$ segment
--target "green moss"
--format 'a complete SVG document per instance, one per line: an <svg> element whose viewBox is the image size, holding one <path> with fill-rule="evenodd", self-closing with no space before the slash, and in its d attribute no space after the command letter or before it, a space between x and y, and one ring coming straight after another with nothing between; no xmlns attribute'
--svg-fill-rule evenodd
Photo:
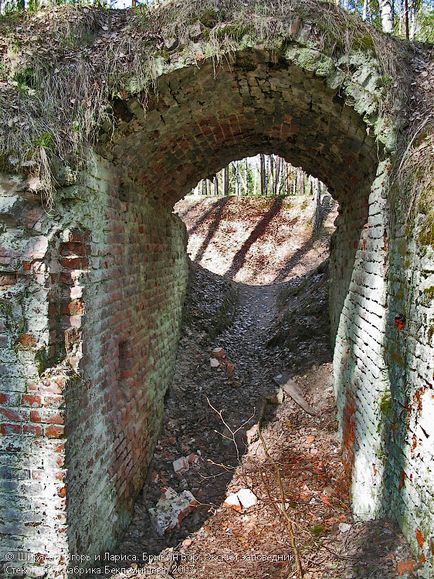
<svg viewBox="0 0 434 579"><path fill-rule="evenodd" d="M389 390L382 395L379 402L380 418L377 427L377 431L381 434L385 425L390 425L393 418L393 405L391 395ZM383 456L382 452L384 451L380 450L377 456L380 460Z"/></svg>
<svg viewBox="0 0 434 579"><path fill-rule="evenodd" d="M434 286L432 286L430 287L425 289L424 291L424 295L430 300L434 299Z"/></svg>
<svg viewBox="0 0 434 579"><path fill-rule="evenodd" d="M398 252L402 257L406 256L408 252L407 241L406 239L402 239L400 240L399 241L397 247Z"/></svg>
<svg viewBox="0 0 434 579"><path fill-rule="evenodd" d="M315 74L318 76L322 76L326 77L330 75L334 72L335 68L333 61L329 59L322 58L319 62L316 67Z"/></svg>
<svg viewBox="0 0 434 579"><path fill-rule="evenodd" d="M41 348L43 349L38 350L35 355L35 363L38 373L40 377L43 373L48 367L48 361L47 354L45 348Z"/></svg>
<svg viewBox="0 0 434 579"><path fill-rule="evenodd" d="M434 247L434 210L431 210L427 215L422 225L417 237L417 240L421 245Z"/></svg>
<svg viewBox="0 0 434 579"><path fill-rule="evenodd" d="M17 332L21 329L23 324L15 318L11 301L4 299L0 299L0 319L4 320L5 325L10 331Z"/></svg>
<svg viewBox="0 0 434 579"><path fill-rule="evenodd" d="M382 414L384 418L389 417L392 411L392 402L390 392L385 392L380 400L380 406L379 404L381 414Z"/></svg>
<svg viewBox="0 0 434 579"><path fill-rule="evenodd" d="M325 534L325 530L323 526L318 524L319 525L314 525L310 530L311 534L316 537L319 537Z"/></svg>
<svg viewBox="0 0 434 579"><path fill-rule="evenodd" d="M223 27L220 27L215 30L215 35L217 39L231 38L236 41L242 41L243 37L255 31L253 25L249 25L238 23L233 23L235 24L230 24Z"/></svg>
<svg viewBox="0 0 434 579"><path fill-rule="evenodd" d="M308 48L303 48L298 51L297 57L297 61L301 68L306 70L311 71L315 71L318 65L319 55L317 51L312 50Z"/></svg>
<svg viewBox="0 0 434 579"><path fill-rule="evenodd" d="M421 193L418 200L418 211L423 214L428 215L432 210L434 203L434 188L430 186L423 191Z"/></svg>
<svg viewBox="0 0 434 579"><path fill-rule="evenodd" d="M160 55L163 60L167 63L170 62L171 56L171 55L170 51L166 48L162 48L160 51Z"/></svg>
<svg viewBox="0 0 434 579"><path fill-rule="evenodd" d="M198 19L198 23L199 22L207 28L212 28L217 24L219 20L217 12L213 9L212 10L211 8L206 10L202 13Z"/></svg>
<svg viewBox="0 0 434 579"><path fill-rule="evenodd" d="M379 448L381 449L377 449L375 453L375 455L381 462L385 457L385 453L383 448Z"/></svg>
<svg viewBox="0 0 434 579"><path fill-rule="evenodd" d="M374 40L371 34L362 34L364 35L358 34L360 35L356 35L353 41L353 48L357 50L357 49L364 50L373 50L375 49L375 45Z"/></svg>

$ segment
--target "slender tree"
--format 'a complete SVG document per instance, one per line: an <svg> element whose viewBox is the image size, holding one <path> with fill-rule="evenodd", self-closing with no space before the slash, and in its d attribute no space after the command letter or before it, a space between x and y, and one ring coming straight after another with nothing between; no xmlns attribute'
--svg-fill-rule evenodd
<svg viewBox="0 0 434 579"><path fill-rule="evenodd" d="M409 11L409 39L413 41L416 39L417 27L417 20L418 12L420 9L422 4L421 0L411 0Z"/></svg>
<svg viewBox="0 0 434 579"><path fill-rule="evenodd" d="M368 16L368 8L369 4L368 0L364 0L363 3L362 18L365 22L367 20Z"/></svg>
<svg viewBox="0 0 434 579"><path fill-rule="evenodd" d="M249 194L249 165L247 157L245 160L245 195L248 196Z"/></svg>
<svg viewBox="0 0 434 579"><path fill-rule="evenodd" d="M230 195L229 194L229 166L228 166L224 168L223 173L223 194L226 196Z"/></svg>
<svg viewBox="0 0 434 579"><path fill-rule="evenodd" d="M380 14L381 18L382 30L387 33L391 33L393 30L393 19L392 0L380 0Z"/></svg>
<svg viewBox="0 0 434 579"><path fill-rule="evenodd" d="M266 197L267 193L267 185L266 166L265 155L261 154L260 157L260 163L261 191L261 195Z"/></svg>
<svg viewBox="0 0 434 579"><path fill-rule="evenodd" d="M236 184L236 196L239 197L241 193L241 185L240 165L239 161L236 161L235 164Z"/></svg>
<svg viewBox="0 0 434 579"><path fill-rule="evenodd" d="M321 188L320 183L318 179L310 176L310 183L311 193L314 203L315 208L314 221L313 227L315 232L318 232L321 224Z"/></svg>

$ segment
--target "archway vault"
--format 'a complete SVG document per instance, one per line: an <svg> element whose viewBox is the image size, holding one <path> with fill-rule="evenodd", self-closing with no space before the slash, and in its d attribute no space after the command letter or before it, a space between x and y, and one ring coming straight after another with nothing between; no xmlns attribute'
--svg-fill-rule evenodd
<svg viewBox="0 0 434 579"><path fill-rule="evenodd" d="M396 134L392 121L380 117L379 106L384 94L384 74L369 44L342 54L321 47L316 26L293 13L287 36L268 43L251 32L238 35L223 54L216 55L208 30L191 26L187 48L169 40L170 49L153 48L158 71L154 76L155 92L121 90L112 103L114 126L103 130L76 183L64 176L53 213L46 215L24 178L3 175L0 184L5 235L1 295L13 303L12 309L0 301L4 351L9 367L4 394L11 422L5 430L4 451L13 457L15 473L34 472L37 482L30 492L20 482L5 489L15 502L16 524L3 530L6 546L14 550L19 544L32 553L45 552L47 568L62 568L73 555L95 556L114 545L128 523L135 498L143 484L161 423L164 396L173 370L187 276L184 227L171 209L200 179L214 174L233 160L260 153L276 153L325 182L341 205L331 253L330 295L334 353L335 389L346 460L351 473L355 513L367 519L388 512L396 497L384 487L400 473L387 472L384 403L390 395L385 338L389 313L387 276L391 238L389 223L388 178ZM36 518L28 523L29 510Z"/></svg>
<svg viewBox="0 0 434 579"><path fill-rule="evenodd" d="M380 79L374 63L366 60L354 76L362 75L364 84L370 84L370 90L358 83L358 107L362 114L356 112L353 106L348 106L347 87L348 81L331 59L308 49L297 51L289 48L280 56L271 50L245 49L231 54L229 62L224 61L217 65L211 58L191 67L175 70L158 78L157 97L144 109L140 103L140 97L116 101L113 106L118 115L118 127L110 143L103 150L108 149L115 164L121 166L125 181L141 187L156 199L168 198L177 200L193 188L199 179L215 173L232 160L259 153L273 152L289 159L326 183L339 198L372 183L378 161L378 153L374 134L370 135L363 118L363 106L372 113ZM303 59L317 61L312 70L303 68Z"/></svg>

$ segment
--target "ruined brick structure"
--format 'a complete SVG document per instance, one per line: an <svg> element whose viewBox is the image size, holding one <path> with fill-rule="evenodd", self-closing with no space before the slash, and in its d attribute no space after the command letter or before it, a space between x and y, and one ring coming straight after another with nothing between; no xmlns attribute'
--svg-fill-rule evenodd
<svg viewBox="0 0 434 579"><path fill-rule="evenodd" d="M426 559L425 576L429 578L434 521L432 447L434 404L432 385L432 307L427 290L433 286L433 247L417 243L417 227L405 231L404 212L392 194L389 179L396 144L393 124L378 121L378 106L384 91L380 69L370 50L356 50L344 59L317 48L315 27L295 18L283 49L243 40L217 67L207 56L207 37L194 38L195 59L187 59L181 49L161 65L157 95L144 110L141 94L123 96L114 103L117 124L113 135L102 134L81 175L58 188L54 209L47 214L25 177L3 174L0 179L0 345L1 409L0 472L1 548L45 555L28 568L28 576L61 574L67 559L77 553L91 556L113 547L129 521L133 502L143 484L161 422L165 396L174 364L187 276L185 229L171 209L200 179L214 174L232 160L261 153L277 153L324 181L341 207L331 251L330 303L333 332L335 391L356 516L368 518L385 514L396 517L420 557ZM394 319L398 314L405 320L399 328Z"/></svg>

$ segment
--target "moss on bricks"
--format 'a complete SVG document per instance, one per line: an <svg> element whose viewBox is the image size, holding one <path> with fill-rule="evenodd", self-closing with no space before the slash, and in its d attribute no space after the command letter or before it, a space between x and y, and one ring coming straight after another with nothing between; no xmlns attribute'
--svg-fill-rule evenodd
<svg viewBox="0 0 434 579"><path fill-rule="evenodd" d="M385 392L381 398L380 401L379 406L381 414L384 420L390 418L392 411L392 401L390 392Z"/></svg>
<svg viewBox="0 0 434 579"><path fill-rule="evenodd" d="M417 239L419 243L424 246L430 246L434 249L434 209L432 209L426 216L418 234Z"/></svg>
<svg viewBox="0 0 434 579"><path fill-rule="evenodd" d="M214 31L215 37L220 40L225 38L229 38L236 41L240 41L246 36L254 33L254 28L252 25L239 23L235 23L233 24L227 25L219 27Z"/></svg>
<svg viewBox="0 0 434 579"><path fill-rule="evenodd" d="M35 363L38 373L40 377L45 371L48 367L48 358L47 353L45 348L41 348L43 349L38 350L35 355Z"/></svg>

